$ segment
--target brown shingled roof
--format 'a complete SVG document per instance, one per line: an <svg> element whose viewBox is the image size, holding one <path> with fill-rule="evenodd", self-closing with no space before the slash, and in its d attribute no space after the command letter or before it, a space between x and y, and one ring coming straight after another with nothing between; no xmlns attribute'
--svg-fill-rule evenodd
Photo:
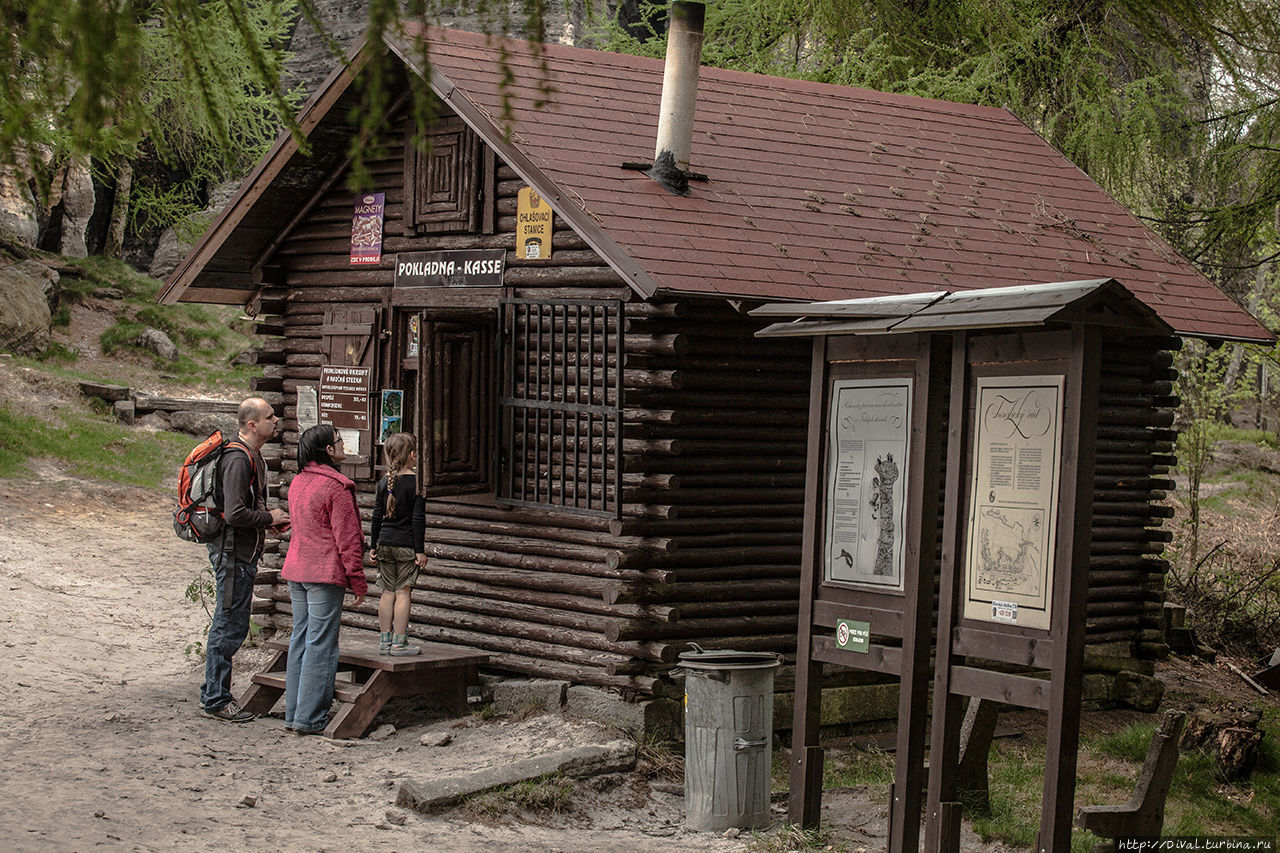
<svg viewBox="0 0 1280 853"><path fill-rule="evenodd" d="M1115 277L1180 333L1255 340L1269 337L1259 324L1054 148L1005 110L703 67L700 75L690 169L707 174L707 182L691 182L691 197L674 197L640 172L621 169L622 162L652 159L662 71L659 60L552 45L542 48L554 92L547 106L535 108L540 70L526 43L431 28L430 56L436 71L490 117L501 114L499 49L504 46L518 81L512 91L512 143L565 197L557 206L576 203L665 291L778 300L829 300L941 289L956 290Z"/></svg>
<svg viewBox="0 0 1280 853"><path fill-rule="evenodd" d="M774 301L809 301L1116 278L1180 334L1266 341L1267 331L1070 162L1008 111L705 67L700 75L690 168L709 179L691 182L691 196L672 196L641 172L622 168L624 162L652 159L662 76L659 60L553 45L542 49L553 92L541 108L539 59L527 43L429 27L432 86L638 291L717 295ZM245 228L280 227L280 218L267 215L262 188L236 199L170 280L164 298L201 298L188 290L253 287L230 272L254 247L229 248ZM502 48L517 80L508 91L513 114L509 137L496 117L502 113ZM299 157L283 143L263 163L276 159L261 177L297 173ZM411 67L413 53L393 42L390 46ZM255 237L251 242L267 253L270 245Z"/></svg>

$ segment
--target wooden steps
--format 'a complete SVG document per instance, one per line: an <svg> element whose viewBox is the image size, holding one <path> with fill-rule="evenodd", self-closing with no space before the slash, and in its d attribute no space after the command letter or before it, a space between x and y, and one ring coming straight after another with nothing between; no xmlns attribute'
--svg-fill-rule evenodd
<svg viewBox="0 0 1280 853"><path fill-rule="evenodd" d="M467 708L467 687L478 682L478 667L488 661L487 655L471 649L430 642L415 643L421 650L419 655L398 657L379 654L375 638L340 641L338 672L352 672L352 681L336 680L334 697L341 704L323 733L330 738L359 738L389 699L401 697L426 697L437 701L452 713L463 714ZM240 699L240 706L254 714L267 714L285 692L285 670L287 665L288 641L274 640L267 644L276 653L263 671L254 675L250 686Z"/></svg>

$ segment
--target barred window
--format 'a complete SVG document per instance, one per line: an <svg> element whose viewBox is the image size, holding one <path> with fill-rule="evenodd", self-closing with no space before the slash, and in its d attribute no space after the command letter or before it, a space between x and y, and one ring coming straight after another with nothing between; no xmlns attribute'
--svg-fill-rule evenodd
<svg viewBox="0 0 1280 853"><path fill-rule="evenodd" d="M623 305L622 301L503 299L502 303L503 363L500 409L501 449L497 500L509 504L553 506L579 513L615 517L620 515L622 375L622 327Z"/></svg>

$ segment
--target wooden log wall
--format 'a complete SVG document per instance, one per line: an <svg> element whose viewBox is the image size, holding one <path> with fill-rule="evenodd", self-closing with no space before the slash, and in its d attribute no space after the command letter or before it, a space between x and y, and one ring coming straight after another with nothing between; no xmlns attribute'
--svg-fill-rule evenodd
<svg viewBox="0 0 1280 853"><path fill-rule="evenodd" d="M1161 555L1172 534L1162 527L1174 510L1158 503L1175 486L1167 474L1175 463L1174 410L1178 402L1173 395L1173 352L1181 346L1177 338L1129 338L1105 342L1103 351L1088 601L1086 613L1086 643L1094 644L1119 642L1129 644L1138 656L1161 656L1166 652L1161 615L1168 564Z"/></svg>
<svg viewBox="0 0 1280 853"><path fill-rule="evenodd" d="M753 338L758 324L722 299L683 299L651 303L629 301L625 309L621 520L535 507L501 507L490 494L427 502L428 565L414 592L410 631L415 637L484 649L495 668L622 689L636 696L677 694L670 667L691 640L707 647L775 651L794 656L801 539L810 341ZM325 308L337 304L388 308L396 252L505 247L509 295L522 298L633 300L620 278L557 216L551 264L526 261L514 255L516 193L522 184L513 171L499 164L494 188L496 233L412 237L403 235L402 150L393 147L387 158L369 164L387 203L382 266L353 271L348 260L352 197L337 180L321 196L272 259L284 267L283 284L265 289L252 305L264 342L255 390L268 396L284 419L282 439L263 450L282 495L296 470L296 388L317 383L325 357L320 336ZM1161 510L1149 502L1172 485L1162 476L1171 460L1168 340L1109 350L1103 380L1103 431L1099 458L1088 624L1089 642L1159 643ZM288 541L270 544L259 579L258 597L273 602L276 624L289 624L288 590L277 576ZM347 607L343 622L354 628L376 630L376 569L366 566L372 595L362 608ZM373 481L358 482L358 501L367 524L372 508ZM827 686L858 681L864 675L845 672L824 678ZM618 368L606 359L591 366L602 373ZM790 683L788 666L778 684Z"/></svg>

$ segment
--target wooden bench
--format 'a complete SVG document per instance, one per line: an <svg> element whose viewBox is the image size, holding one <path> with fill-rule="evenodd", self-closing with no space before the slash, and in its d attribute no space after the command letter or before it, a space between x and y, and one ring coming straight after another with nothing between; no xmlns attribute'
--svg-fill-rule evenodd
<svg viewBox="0 0 1280 853"><path fill-rule="evenodd" d="M1151 838L1159 837L1162 833L1165 804L1179 755L1179 741L1186 714L1183 710L1169 710L1165 715L1159 727L1154 734L1132 795L1126 804L1118 805L1085 806L1080 809L1075 820L1076 826L1108 839L1136 837Z"/></svg>
<svg viewBox="0 0 1280 853"><path fill-rule="evenodd" d="M467 687L478 682L478 667L488 661L488 656L475 650L435 643L414 641L420 648L420 655L399 657L379 654L377 637L340 640L338 672L352 672L352 682L335 681L335 697L341 705L322 734L331 738L359 738L389 699L401 697L424 697L437 701L451 713L462 714L467 712ZM252 683L242 696L240 706L256 715L268 713L284 693L288 650L288 641L274 640L266 644L276 652L265 669L253 676Z"/></svg>

